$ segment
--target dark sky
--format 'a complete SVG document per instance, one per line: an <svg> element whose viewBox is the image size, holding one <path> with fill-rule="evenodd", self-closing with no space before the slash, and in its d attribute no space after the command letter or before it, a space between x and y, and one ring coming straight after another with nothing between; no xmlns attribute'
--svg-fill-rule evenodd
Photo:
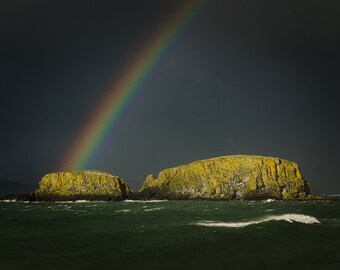
<svg viewBox="0 0 340 270"><path fill-rule="evenodd" d="M138 189L149 172L157 175L160 170L196 160L222 155L253 154L276 156L297 162L304 176L310 183L314 193L340 193L339 101L340 77L340 4L339 0L327 1L258 1L226 0L222 1L210 1L201 14L177 40L140 91L123 116L122 123L108 139L91 163L91 168L107 171L120 176L128 182L133 189ZM68 1L24 0L1 0L0 5L0 115L1 125L0 150L0 178L27 183L37 182L45 173L60 170L59 165L69 150L79 132L97 106L107 87L119 77L121 70L169 15L185 1L181 0Z"/></svg>

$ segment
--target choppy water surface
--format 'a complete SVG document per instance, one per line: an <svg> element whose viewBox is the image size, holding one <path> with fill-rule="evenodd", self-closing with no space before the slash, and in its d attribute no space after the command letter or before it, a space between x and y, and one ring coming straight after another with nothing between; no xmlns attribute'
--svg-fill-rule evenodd
<svg viewBox="0 0 340 270"><path fill-rule="evenodd" d="M266 201L249 202L231 201L159 201L137 202L133 201L117 202L81 202L75 203L70 202L58 203L34 203L0 202L0 269L179 269L340 269L340 201L298 202Z"/></svg>

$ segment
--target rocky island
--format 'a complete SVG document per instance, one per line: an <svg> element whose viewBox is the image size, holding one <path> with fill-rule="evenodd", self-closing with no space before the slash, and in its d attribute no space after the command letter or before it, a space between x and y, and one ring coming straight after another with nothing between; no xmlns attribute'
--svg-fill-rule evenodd
<svg viewBox="0 0 340 270"><path fill-rule="evenodd" d="M148 175L138 195L145 198L184 199L218 199L222 200L257 199L292 199L307 198L310 193L309 183L304 180L296 163L283 159L271 157L246 155L238 155L234 156L224 156L198 161L161 171L156 179L153 175Z"/></svg>
<svg viewBox="0 0 340 270"><path fill-rule="evenodd" d="M94 200L121 200L125 199L130 195L131 191L128 185L120 178L105 172L97 171L77 171L73 172L68 172L48 173L40 180L39 187L34 193L35 200L77 200L81 199Z"/></svg>
<svg viewBox="0 0 340 270"><path fill-rule="evenodd" d="M148 175L139 192L133 192L121 178L102 171L76 171L48 173L40 180L39 187L35 192L23 194L5 196L3 199L38 201L63 201L84 199L89 200L122 200L127 199L142 200L158 199L181 200L247 200L280 199L288 200L293 199L310 199L317 198L310 195L310 188L308 183L301 174L298 165L294 162L275 157L271 157L248 155L235 155L233 156L222 156L194 162L161 171L156 179L153 175Z"/></svg>

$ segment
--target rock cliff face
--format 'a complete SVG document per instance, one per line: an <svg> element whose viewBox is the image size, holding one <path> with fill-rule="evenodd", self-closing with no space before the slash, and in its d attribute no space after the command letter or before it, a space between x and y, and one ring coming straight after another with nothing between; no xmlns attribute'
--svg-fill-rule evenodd
<svg viewBox="0 0 340 270"><path fill-rule="evenodd" d="M296 163L278 158L271 157L240 155L238 156L225 156L204 160L198 161L185 165L163 170L156 179L151 175L148 176L141 189L140 194L150 198L155 197L173 199L263 199L269 198L283 199L306 198L310 193L309 185L303 178Z"/></svg>
<svg viewBox="0 0 340 270"><path fill-rule="evenodd" d="M78 172L68 172L48 173L40 181L38 190L35 191L35 195L37 199L48 200L82 199L111 199L118 200L127 198L131 191L126 183L117 176L114 176L108 173L97 171L80 171Z"/></svg>

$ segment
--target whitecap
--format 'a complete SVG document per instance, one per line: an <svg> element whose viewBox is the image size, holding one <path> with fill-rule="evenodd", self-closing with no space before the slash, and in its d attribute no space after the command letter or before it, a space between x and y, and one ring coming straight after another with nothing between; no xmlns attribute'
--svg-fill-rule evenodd
<svg viewBox="0 0 340 270"><path fill-rule="evenodd" d="M56 201L54 202L58 204L62 204L77 203L101 203L106 201L98 201L82 200L76 200L74 201Z"/></svg>
<svg viewBox="0 0 340 270"><path fill-rule="evenodd" d="M261 202L266 203L277 201L273 199L268 199Z"/></svg>
<svg viewBox="0 0 340 270"><path fill-rule="evenodd" d="M299 214L285 214L281 215L274 215L255 220L243 222L230 222L208 221L200 221L196 223L193 223L193 225L209 227L222 227L237 228L244 227L255 224L258 224L271 221L286 221L290 223L296 222L305 224L309 224L320 223L320 221L315 218L315 217L307 215Z"/></svg>
<svg viewBox="0 0 340 270"><path fill-rule="evenodd" d="M11 199L13 200L9 199L3 199L5 200L0 200L0 202L7 202L5 203L12 202L16 202L16 199Z"/></svg>
<svg viewBox="0 0 340 270"><path fill-rule="evenodd" d="M64 204L75 203L75 201L55 201L55 203L60 204Z"/></svg>
<svg viewBox="0 0 340 270"><path fill-rule="evenodd" d="M124 209L120 210L116 210L115 212L119 213L120 212L129 212L132 210L128 209Z"/></svg>
<svg viewBox="0 0 340 270"><path fill-rule="evenodd" d="M273 209L269 209L265 210L265 212L270 212L275 210Z"/></svg>
<svg viewBox="0 0 340 270"><path fill-rule="evenodd" d="M155 207L157 208L155 208L147 209L143 210L148 212L151 211L155 211L163 209L163 207Z"/></svg>
<svg viewBox="0 0 340 270"><path fill-rule="evenodd" d="M153 203L162 202L166 202L169 200L124 200L124 202L140 203Z"/></svg>

